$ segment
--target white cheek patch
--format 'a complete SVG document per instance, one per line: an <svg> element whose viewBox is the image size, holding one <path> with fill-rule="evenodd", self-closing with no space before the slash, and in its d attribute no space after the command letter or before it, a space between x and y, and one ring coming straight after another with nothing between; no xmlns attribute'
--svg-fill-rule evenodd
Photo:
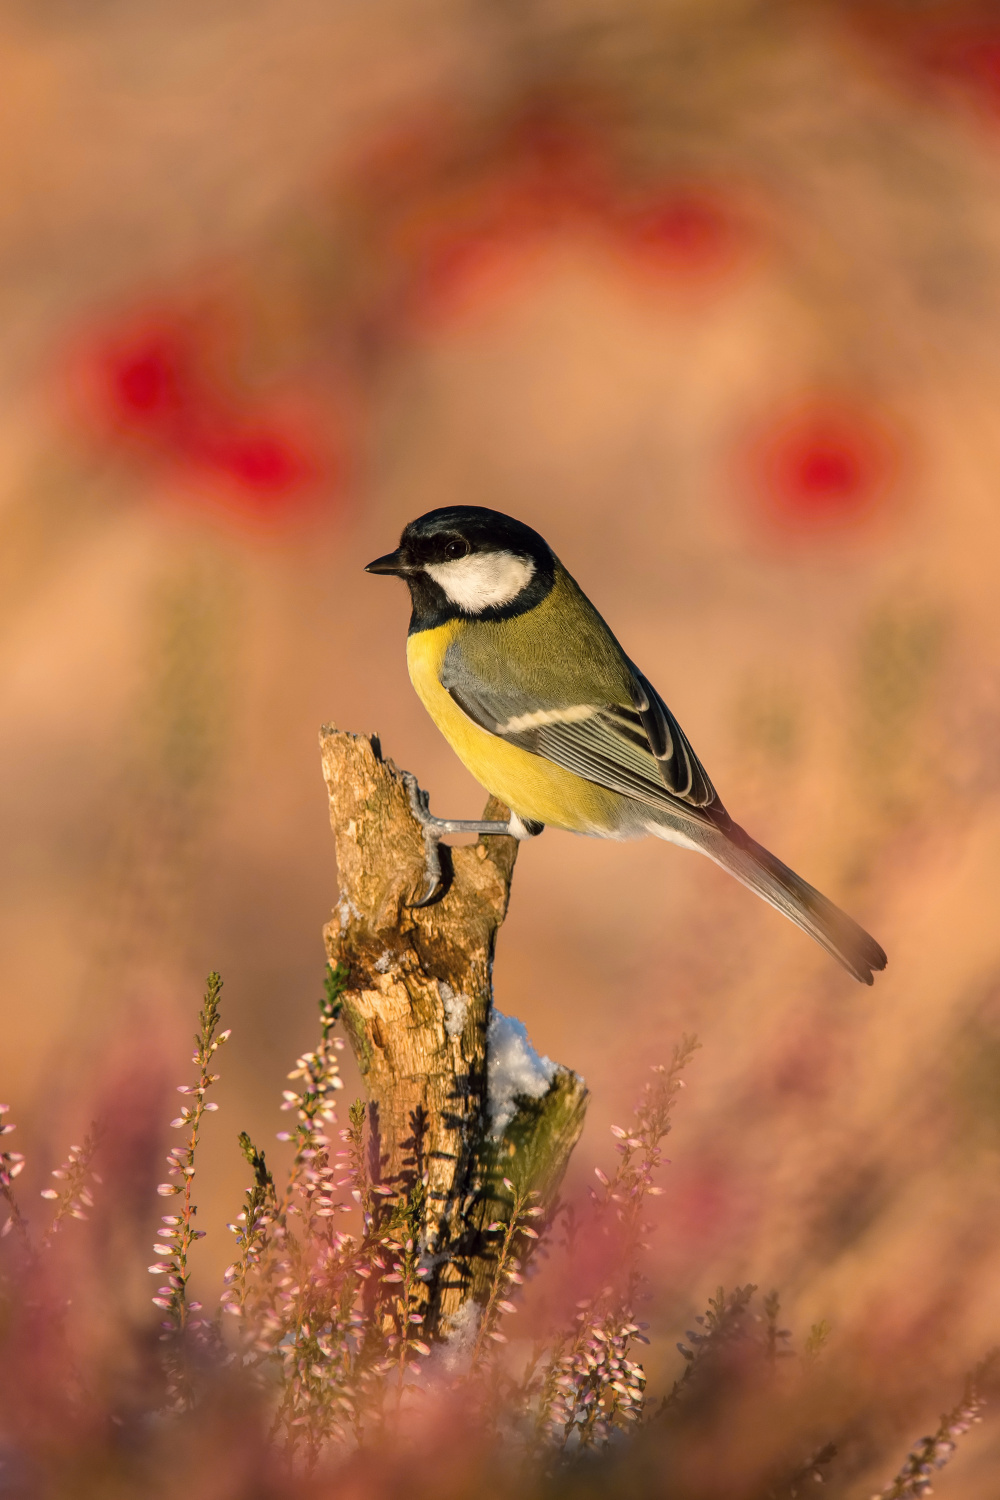
<svg viewBox="0 0 1000 1500"><path fill-rule="evenodd" d="M535 572L534 563L529 559L506 551L475 554L439 564L426 565L424 570L442 589L450 601L469 613L478 613L490 607L501 607L513 601L529 583Z"/></svg>

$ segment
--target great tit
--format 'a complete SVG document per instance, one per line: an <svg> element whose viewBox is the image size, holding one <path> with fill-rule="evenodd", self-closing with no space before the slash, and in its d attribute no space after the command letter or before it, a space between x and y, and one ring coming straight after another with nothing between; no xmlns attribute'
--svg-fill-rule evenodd
<svg viewBox="0 0 1000 1500"><path fill-rule="evenodd" d="M397 550L368 564L367 572L402 576L413 601L406 653L411 681L435 723L474 777L511 810L509 823L433 819L414 781L410 800L433 842L447 831L508 832L523 840L549 825L582 834L621 839L651 834L705 854L806 931L857 979L870 985L887 961L883 949L865 930L754 840L732 820L674 716L643 673L630 661L603 619L537 531L510 517L484 507L458 506L433 510L406 525Z"/></svg>

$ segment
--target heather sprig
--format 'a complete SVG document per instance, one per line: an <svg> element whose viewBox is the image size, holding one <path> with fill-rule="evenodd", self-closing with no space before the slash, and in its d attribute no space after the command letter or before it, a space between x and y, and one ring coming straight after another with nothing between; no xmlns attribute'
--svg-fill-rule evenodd
<svg viewBox="0 0 1000 1500"><path fill-rule="evenodd" d="M334 1095L344 1087L336 1054L344 1048L343 1040L332 1034L341 1010L341 998L349 977L346 966L327 967L324 982L324 994L319 1003L320 1041L315 1051L303 1053L287 1076L297 1087L284 1089L281 1110L297 1112L295 1131L281 1131L277 1139L294 1141L295 1151L292 1165L278 1209L278 1217L284 1224L288 1215L303 1216L303 1233L309 1237L313 1218L330 1218L340 1210L335 1194L336 1170L329 1153L330 1140L324 1128L337 1122Z"/></svg>
<svg viewBox="0 0 1000 1500"><path fill-rule="evenodd" d="M236 1222L228 1226L236 1236L239 1253L236 1261L224 1274L224 1290L219 1298L223 1312L243 1316L247 1299L247 1281L252 1270L259 1266L265 1252L267 1228L274 1220L277 1206L273 1177L267 1166L264 1153L257 1150L246 1131L238 1136L240 1146L254 1174L254 1181L246 1193L244 1209Z"/></svg>
<svg viewBox="0 0 1000 1500"><path fill-rule="evenodd" d="M787 1496L789 1500L797 1500L802 1484L823 1484L826 1477L824 1471L837 1456L838 1450L834 1443L828 1442L815 1451L809 1459L789 1476L780 1488L769 1491L769 1500L783 1500Z"/></svg>
<svg viewBox="0 0 1000 1500"><path fill-rule="evenodd" d="M243 1316L242 1349L244 1364L273 1369L281 1389L271 1430L292 1463L303 1448L311 1469L327 1442L360 1439L366 1411L380 1415L384 1377L394 1368L404 1369L412 1353L427 1350L420 1338L417 1285L424 1275L413 1252L423 1220L423 1189L389 1206L394 1190L371 1179L366 1105L360 1099L350 1107L348 1128L339 1131L345 1149L332 1152L329 1127L337 1121L334 1096L342 1087L337 1058L343 1041L333 1036L348 970L328 966L320 1006L320 1044L299 1058L289 1077L299 1085L284 1092L282 1108L297 1111L296 1130L280 1132L279 1140L294 1141L294 1156L280 1194L263 1156L243 1134L239 1143L255 1175L241 1215L230 1227L237 1237L239 1256L228 1269L222 1299L226 1311ZM337 1217L361 1209L361 1237L336 1228Z"/></svg>
<svg viewBox="0 0 1000 1500"><path fill-rule="evenodd" d="M951 1411L943 1415L936 1430L923 1438L913 1447L898 1474L887 1486L873 1496L871 1500L907 1500L911 1497L921 1497L933 1493L932 1477L949 1462L957 1447L957 1440L968 1432L970 1427L981 1422L981 1411L986 1402L981 1390L1000 1362L1000 1349L994 1349L967 1375L962 1398Z"/></svg>
<svg viewBox="0 0 1000 1500"><path fill-rule="evenodd" d="M831 1326L827 1320L823 1319L811 1326L809 1333L804 1342L801 1357L803 1366L807 1369L813 1366L819 1358L829 1339L831 1331Z"/></svg>
<svg viewBox="0 0 1000 1500"><path fill-rule="evenodd" d="M90 1183L100 1184L102 1179L91 1165L102 1135L101 1127L94 1121L80 1146L74 1145L70 1147L66 1161L59 1167L53 1170L51 1175L61 1183L61 1187L44 1189L39 1196L56 1202L55 1212L42 1242L42 1249L47 1248L67 1217L86 1219L94 1204Z"/></svg>
<svg viewBox="0 0 1000 1500"><path fill-rule="evenodd" d="M773 1367L778 1361L794 1357L794 1351L788 1346L793 1332L789 1329L779 1327L780 1299L777 1290L773 1290L763 1299L764 1321L764 1352L767 1363Z"/></svg>
<svg viewBox="0 0 1000 1500"><path fill-rule="evenodd" d="M431 1350L422 1337L424 1314L421 1310L424 1295L421 1283L430 1273L427 1267L421 1265L419 1244L424 1218L426 1191L424 1184L419 1181L411 1190L406 1201L404 1238L387 1238L382 1242L386 1250L395 1257L381 1279L381 1286L393 1285L386 1303L393 1319L394 1329L386 1335L386 1347L395 1354L397 1374L397 1402L401 1395L408 1366L420 1371L413 1363L413 1353L428 1356Z"/></svg>
<svg viewBox="0 0 1000 1500"><path fill-rule="evenodd" d="M27 1223L22 1214L12 1187L13 1180L21 1173L25 1164L24 1155L18 1152L1 1149L0 1154L0 1194L7 1202L9 1212L0 1234L3 1238L14 1229L24 1244L28 1245L29 1237ZM2 1117L9 1113L10 1106L3 1102L0 1106L0 1137L13 1133L16 1129L15 1124L5 1121Z"/></svg>
<svg viewBox="0 0 1000 1500"><path fill-rule="evenodd" d="M507 1342L507 1337L498 1328L501 1315L516 1313L516 1307L507 1297L510 1286L522 1284L521 1260L516 1252L518 1238L539 1240L539 1230L528 1221L544 1215L544 1209L533 1201L540 1195L514 1183L509 1177L503 1177L503 1186L512 1196L510 1215L506 1222L494 1221L487 1226L487 1233L503 1233L487 1300L482 1312L471 1358L471 1367L474 1371L481 1362L489 1341L501 1344Z"/></svg>
<svg viewBox="0 0 1000 1500"><path fill-rule="evenodd" d="M630 1129L615 1125L611 1127L621 1159L612 1180L598 1167L594 1172L602 1186L602 1192L591 1191L601 1216L614 1216L621 1225L627 1244L639 1244L642 1228L639 1221L644 1197L662 1194L663 1189L654 1183L654 1175L662 1160L661 1143L671 1129L672 1111L678 1095L685 1085L681 1074L701 1045L695 1036L685 1035L675 1047L669 1067L659 1064L652 1067L654 1078L644 1086L640 1099L634 1110L635 1122Z"/></svg>
<svg viewBox="0 0 1000 1500"><path fill-rule="evenodd" d="M686 1332L687 1344L679 1342L677 1346L685 1362L684 1371L661 1402L658 1415L664 1417L676 1414L698 1377L717 1356L744 1337L749 1304L756 1290L754 1285L748 1284L727 1294L720 1285L714 1298L709 1298L706 1314L695 1319L698 1328Z"/></svg>
<svg viewBox="0 0 1000 1500"><path fill-rule="evenodd" d="M700 1045L695 1037L685 1035L675 1049L669 1066L653 1065L653 1078L643 1087L631 1129L611 1126L620 1160L612 1178L599 1168L594 1169L602 1190L590 1190L597 1222L604 1234L616 1236L618 1270L598 1294L579 1302L573 1330L557 1341L543 1379L535 1421L537 1438L561 1448L573 1437L587 1447L607 1443L614 1428L638 1422L644 1407L646 1376L641 1364L631 1359L632 1342L648 1342L635 1312L644 1279L637 1264L637 1251L648 1247L642 1236L652 1227L642 1221L643 1201L664 1191L653 1179L663 1162L661 1143L670 1131L673 1106L684 1083L681 1074ZM566 1216L565 1239L570 1252L581 1230L574 1214Z"/></svg>
<svg viewBox="0 0 1000 1500"><path fill-rule="evenodd" d="M201 1304L187 1300L188 1256L192 1244L205 1233L194 1228L196 1209L191 1197L202 1116L219 1106L206 1100L206 1094L220 1076L211 1070L214 1055L231 1034L228 1030L219 1032L222 980L217 971L209 974L192 1059L199 1071L195 1085L179 1085L178 1091L192 1100L171 1123L173 1128L188 1130L186 1142L168 1153L169 1176L178 1180L159 1184L157 1191L163 1197L181 1196L177 1213L164 1216L154 1251L160 1258L148 1270L165 1278L152 1302L165 1313L161 1324L165 1341L181 1335L186 1328L205 1328L205 1319L192 1319L189 1314L201 1311ZM171 1380L171 1402L182 1406L187 1398L179 1378Z"/></svg>
<svg viewBox="0 0 1000 1500"><path fill-rule="evenodd" d="M631 1320L618 1302L610 1308L606 1305L611 1288L579 1305L573 1332L556 1342L541 1392L536 1420L536 1434L547 1444L562 1450L573 1436L584 1446L604 1445L619 1420L632 1424L642 1414L646 1377L643 1367L629 1358L632 1340L646 1342L641 1331L646 1325Z"/></svg>
<svg viewBox="0 0 1000 1500"><path fill-rule="evenodd" d="M320 1041L315 1051L305 1053L297 1059L295 1067L288 1075L289 1080L301 1080L296 1088L284 1091L282 1109L297 1112L300 1129L298 1133L305 1139L317 1120L332 1122L335 1118L333 1094L343 1088L336 1053L344 1049L343 1039L332 1034L342 1008L342 996L347 986L349 971L345 965L339 964L334 968L328 964L324 980L324 994L319 1003L320 1023Z"/></svg>
<svg viewBox="0 0 1000 1500"><path fill-rule="evenodd" d="M367 1109L363 1100L357 1099L350 1105L348 1126L339 1133L346 1149L337 1153L338 1160L344 1163L349 1179L352 1184L351 1195L361 1210L363 1227L367 1234L372 1228L377 1207L376 1196L367 1161Z"/></svg>
<svg viewBox="0 0 1000 1500"><path fill-rule="evenodd" d="M419 1265L415 1233L423 1216L423 1185L405 1201L393 1204L377 1227L372 1223L360 1240L314 1218L310 1236L304 1219L276 1223L264 1269L270 1291L259 1298L260 1348L269 1344L279 1362L282 1394L273 1426L274 1435L284 1434L285 1454L291 1462L303 1443L310 1469L330 1439L361 1441L367 1416L382 1424L384 1380L391 1371L398 1370L397 1391L414 1353L428 1353L428 1346L420 1339L419 1284L429 1271ZM352 1209L354 1202L337 1204Z"/></svg>
<svg viewBox="0 0 1000 1500"><path fill-rule="evenodd" d="M0 1239L14 1230L31 1256L48 1249L66 1218L86 1219L93 1206L92 1184L100 1184L102 1180L91 1164L101 1140L102 1128L94 1121L80 1145L71 1145L66 1160L50 1174L61 1186L41 1190L40 1197L55 1203L55 1210L37 1251L32 1244L27 1224L12 1189L12 1181L23 1169L25 1162L21 1153L0 1151L0 1194L7 1200L9 1215L0 1233ZM12 1123L0 1123L0 1137L16 1129ZM6 1104L0 1104L0 1120L10 1109Z"/></svg>

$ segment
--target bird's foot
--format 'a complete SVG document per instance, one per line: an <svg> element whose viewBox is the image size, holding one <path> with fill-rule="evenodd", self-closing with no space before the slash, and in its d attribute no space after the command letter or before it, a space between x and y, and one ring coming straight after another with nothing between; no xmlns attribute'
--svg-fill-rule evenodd
<svg viewBox="0 0 1000 1500"><path fill-rule="evenodd" d="M434 903L443 893L444 882L440 854L440 841L444 835L465 833L507 835L522 841L540 834L544 825L531 820L523 820L512 812L508 821L490 820L462 820L440 819L429 812L429 794L420 788L415 777L410 773L404 772L403 777L407 790L412 813L421 826L425 845L425 866L426 890L420 899L408 904L414 909L425 907Z"/></svg>

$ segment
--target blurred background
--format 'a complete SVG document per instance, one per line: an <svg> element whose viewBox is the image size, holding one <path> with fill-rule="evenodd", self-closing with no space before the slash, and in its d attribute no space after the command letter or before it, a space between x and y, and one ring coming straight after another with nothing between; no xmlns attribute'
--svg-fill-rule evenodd
<svg viewBox="0 0 1000 1500"><path fill-rule="evenodd" d="M656 842L617 847L550 832L522 852L496 967L497 1005L524 1020L538 1049L584 1073L593 1096L577 1172L585 1179L654 1062L688 1029L703 1040L677 1124L655 1251L657 1325L668 1349L719 1282L779 1286L790 1327L826 1318L858 1403L880 1390L890 1452L951 1400L951 1385L1000 1333L1000 11L955 0L865 0L865 4L722 0L182 1L0 4L0 743L2 1082L33 1174L55 1164L95 1110L126 1122L146 1243L173 1085L183 1079L205 971L221 969L230 1042L199 1184L204 1290L217 1284L245 1175L236 1130L273 1143L285 1073L313 1037L336 874L315 736L322 721L381 734L385 752L416 773L441 814L477 816L484 797L436 733L405 676L406 591L361 571L417 513L467 502L508 510L542 531L674 709L736 819L875 932L891 961L872 991L859 987L806 938L708 863ZM953 1495L993 1494L1000 1434L979 1429L948 1475ZM853 1458L862 1495L890 1472L871 1434ZM143 1308L150 1291L139 1249L128 1294Z"/></svg>

